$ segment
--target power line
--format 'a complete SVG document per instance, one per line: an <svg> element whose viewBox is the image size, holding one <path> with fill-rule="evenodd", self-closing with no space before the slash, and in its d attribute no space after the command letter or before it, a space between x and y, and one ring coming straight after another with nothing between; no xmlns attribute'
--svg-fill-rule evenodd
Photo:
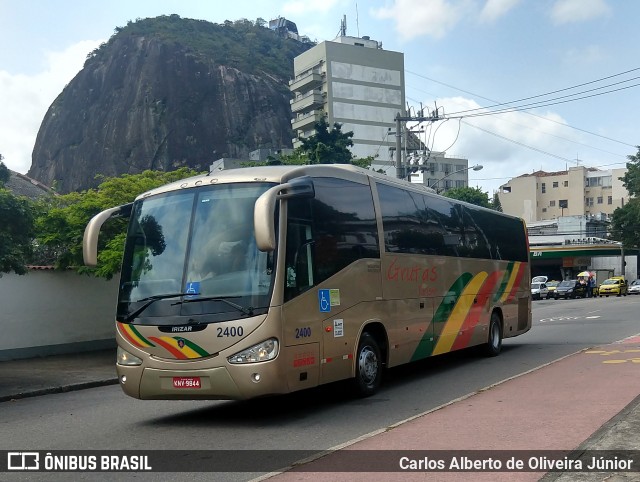
<svg viewBox="0 0 640 482"><path fill-rule="evenodd" d="M514 112L525 111L534 108L546 107L575 101L607 94L635 87L640 86L640 83L607 91L564 100L556 102L551 102L556 100L581 94L582 93L573 94L566 96L562 96L555 99L550 99L546 101L542 101L515 107L471 114L464 114L459 117L479 117L489 115L493 115ZM609 138L606 139L633 147L633 145ZM455 118L459 113L453 113L448 116Z"/></svg>
<svg viewBox="0 0 640 482"><path fill-rule="evenodd" d="M556 155L543 150L538 148L533 147L515 140L511 139L488 130L484 129L472 124L463 121L464 124L477 129L494 136L521 146L541 153L559 159L570 162L574 162L574 161L561 156Z"/></svg>
<svg viewBox="0 0 640 482"><path fill-rule="evenodd" d="M628 146L637 147L624 142L601 135L593 132L564 123L538 115L537 114L525 111L526 114L566 127L598 137ZM479 94L468 91L423 75L405 69L405 72L430 81L447 87L494 103L498 103L498 101L485 97Z"/></svg>
<svg viewBox="0 0 640 482"><path fill-rule="evenodd" d="M551 133L529 126L515 122L509 119L502 118L498 120L535 131L548 136L568 142L569 142L608 154L619 157L627 158L627 154L621 154L613 152L581 142ZM559 124L566 127L571 127L571 126L540 116L525 111L526 114ZM422 102L407 96L406 97L410 100L417 103ZM413 89L428 93L416 87L412 87ZM601 135L591 133L585 130L584 132L602 137ZM573 127L571 128L582 131L583 130Z"/></svg>
<svg viewBox="0 0 640 482"><path fill-rule="evenodd" d="M549 92L507 102L500 103L492 105L492 106L476 108L458 112L456 114L475 111L483 109L490 109L504 105L509 105L541 97L543 97L592 84L623 75L627 74L634 71L640 70L640 68L636 68L624 72L612 75L599 79L569 87ZM640 78L639 76L626 80L588 90L574 94L570 94L570 96L605 88Z"/></svg>

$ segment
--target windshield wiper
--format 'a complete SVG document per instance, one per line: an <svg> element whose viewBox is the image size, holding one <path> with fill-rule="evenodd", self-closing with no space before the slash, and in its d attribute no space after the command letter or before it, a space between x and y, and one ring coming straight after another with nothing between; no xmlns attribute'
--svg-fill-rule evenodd
<svg viewBox="0 0 640 482"><path fill-rule="evenodd" d="M135 301L138 302L146 302L140 307L131 313L126 316L123 322L125 323L129 323L135 319L139 315L149 307L150 305L159 300L178 297L189 296L193 296L195 293L170 293L164 294L151 296Z"/></svg>
<svg viewBox="0 0 640 482"><path fill-rule="evenodd" d="M176 305L184 303L189 303L194 302L215 300L216 301L220 301L236 309L247 316L253 316L253 307L246 308L240 305L230 301L226 298L213 296L206 297L190 298L174 303Z"/></svg>

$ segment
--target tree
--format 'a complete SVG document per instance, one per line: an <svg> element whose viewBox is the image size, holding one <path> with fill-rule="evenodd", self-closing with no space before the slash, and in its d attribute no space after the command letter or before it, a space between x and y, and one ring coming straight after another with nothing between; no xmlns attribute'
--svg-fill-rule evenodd
<svg viewBox="0 0 640 482"><path fill-rule="evenodd" d="M36 254L46 257L48 262L59 268L72 268L84 273L90 273L109 279L119 271L122 258L126 228L126 221L122 219L114 219L103 226L99 241L98 268L83 267L82 250L82 241L84 230L89 220L96 214L107 208L130 203L140 194L153 188L197 174L196 172L186 168L182 168L172 172L148 171L138 174L105 179L97 188L80 193L76 192L54 197L41 202L36 206L37 215L36 224Z"/></svg>
<svg viewBox="0 0 640 482"><path fill-rule="evenodd" d="M494 192L494 194L492 204L492 209L497 210L495 211L503 212L503 211L499 197L499 196L498 192Z"/></svg>
<svg viewBox="0 0 640 482"><path fill-rule="evenodd" d="M330 129L325 117L321 117L321 119L314 124L315 134L302 140L302 145L299 150L307 155L310 164L323 164L342 163L347 164L351 163L353 156L349 149L353 144L352 138L353 132L342 133L340 123L334 123L333 127Z"/></svg>
<svg viewBox="0 0 640 482"><path fill-rule="evenodd" d="M33 212L28 198L14 196L8 189L0 187L0 273L14 272L18 274L25 274L27 270L26 265L31 254L32 243L31 245L34 228Z"/></svg>
<svg viewBox="0 0 640 482"><path fill-rule="evenodd" d="M0 187L6 185L6 184L9 180L10 176L10 171L2 161L4 158L1 153L0 156Z"/></svg>
<svg viewBox="0 0 640 482"><path fill-rule="evenodd" d="M349 148L353 145L352 138L353 132L342 133L340 123L335 123L331 131L324 116L314 126L316 134L302 140L302 145L294 150L292 154L282 154L277 158L270 156L266 162L253 162L243 163L243 167L248 167L266 165L298 165L321 164L331 164L338 163L355 165L367 170L375 159L371 156L364 158L354 158Z"/></svg>
<svg viewBox="0 0 640 482"><path fill-rule="evenodd" d="M640 199L634 198L622 207L616 208L612 216L610 229L613 239L622 242L623 246L631 248L634 247L640 247Z"/></svg>
<svg viewBox="0 0 640 482"><path fill-rule="evenodd" d="M626 163L627 171L624 176L619 179L623 181L623 185L627 190L631 196L640 196L640 146L636 146L638 150L637 154L627 156L630 162Z"/></svg>
<svg viewBox="0 0 640 482"><path fill-rule="evenodd" d="M479 188L463 187L455 188L448 190L444 193L444 196L477 205L479 206L493 209L493 207L489 200L488 194Z"/></svg>
<svg viewBox="0 0 640 482"><path fill-rule="evenodd" d="M637 154L627 156L630 162L626 163L627 171L624 176L619 179L623 181L623 185L632 197L623 207L616 208L611 219L611 234L614 239L622 242L623 246L628 247L640 247L640 198L636 197L640 195L640 146L636 146L638 150Z"/></svg>

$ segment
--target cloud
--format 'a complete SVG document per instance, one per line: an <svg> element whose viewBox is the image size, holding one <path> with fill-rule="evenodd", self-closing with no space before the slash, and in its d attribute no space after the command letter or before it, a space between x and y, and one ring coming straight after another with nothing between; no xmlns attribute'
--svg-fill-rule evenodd
<svg viewBox="0 0 640 482"><path fill-rule="evenodd" d="M379 19L392 19L395 23L395 28L402 40L406 41L419 36L427 35L437 39L444 37L467 13L472 11L475 3L470 0L397 0L390 6L371 10L371 15Z"/></svg>
<svg viewBox="0 0 640 482"><path fill-rule="evenodd" d="M596 64L609 57L602 47L595 45L586 45L579 49L569 49L564 55L564 59L567 64L576 65L583 65Z"/></svg>
<svg viewBox="0 0 640 482"><path fill-rule="evenodd" d="M488 23L496 21L499 18L503 16L516 6L522 0L487 0L480 13L479 21Z"/></svg>
<svg viewBox="0 0 640 482"><path fill-rule="evenodd" d="M448 157L457 157L469 159L469 165L480 164L484 166L483 170L469 173L470 186L474 187L478 186L491 195L498 187L514 177L541 169L549 172L564 170L575 162L576 144L581 142L580 135L566 127L566 123L562 117L553 112L547 111L531 115L524 112L515 112L498 115L468 117L462 120L454 119L434 124L430 131L428 146L437 152L446 151ZM475 101L461 97L437 99L437 104L453 117L459 111L481 108Z"/></svg>
<svg viewBox="0 0 640 482"><path fill-rule="evenodd" d="M557 0L554 4L551 11L551 17L553 22L558 25L581 22L591 20L609 14L611 10L605 0Z"/></svg>
<svg viewBox="0 0 640 482"><path fill-rule="evenodd" d="M45 52L46 66L44 70L33 75L15 74L0 69L0 103L3 107L0 119L0 152L4 157L5 165L16 172L25 173L31 167L31 156L39 128L48 108L63 89L81 69L88 54L102 42L86 40L72 45L60 52Z"/></svg>

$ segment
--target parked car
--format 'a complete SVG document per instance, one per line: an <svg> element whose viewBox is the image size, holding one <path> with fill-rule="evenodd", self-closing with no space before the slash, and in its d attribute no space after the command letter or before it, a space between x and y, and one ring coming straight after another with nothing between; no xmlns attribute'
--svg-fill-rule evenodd
<svg viewBox="0 0 640 482"><path fill-rule="evenodd" d="M555 281L551 280L553 281L548 281L546 284L548 289L547 298L547 299L554 298L555 291L560 282L559 281Z"/></svg>
<svg viewBox="0 0 640 482"><path fill-rule="evenodd" d="M613 277L605 280L599 287L599 295L600 297L604 296L608 297L610 295L622 296L626 296L628 288L626 281L623 277Z"/></svg>
<svg viewBox="0 0 640 482"><path fill-rule="evenodd" d="M634 294L640 294L640 279L636 279L630 283L628 289L628 293L629 295Z"/></svg>
<svg viewBox="0 0 640 482"><path fill-rule="evenodd" d="M586 285L581 283L577 280L565 280L560 282L556 288L554 292L554 299L564 298L565 299L581 297L583 298L586 297L587 292Z"/></svg>
<svg viewBox="0 0 640 482"><path fill-rule="evenodd" d="M537 282L531 283L531 295L533 300L537 299L539 300L543 298L547 298L549 291L545 283Z"/></svg>

